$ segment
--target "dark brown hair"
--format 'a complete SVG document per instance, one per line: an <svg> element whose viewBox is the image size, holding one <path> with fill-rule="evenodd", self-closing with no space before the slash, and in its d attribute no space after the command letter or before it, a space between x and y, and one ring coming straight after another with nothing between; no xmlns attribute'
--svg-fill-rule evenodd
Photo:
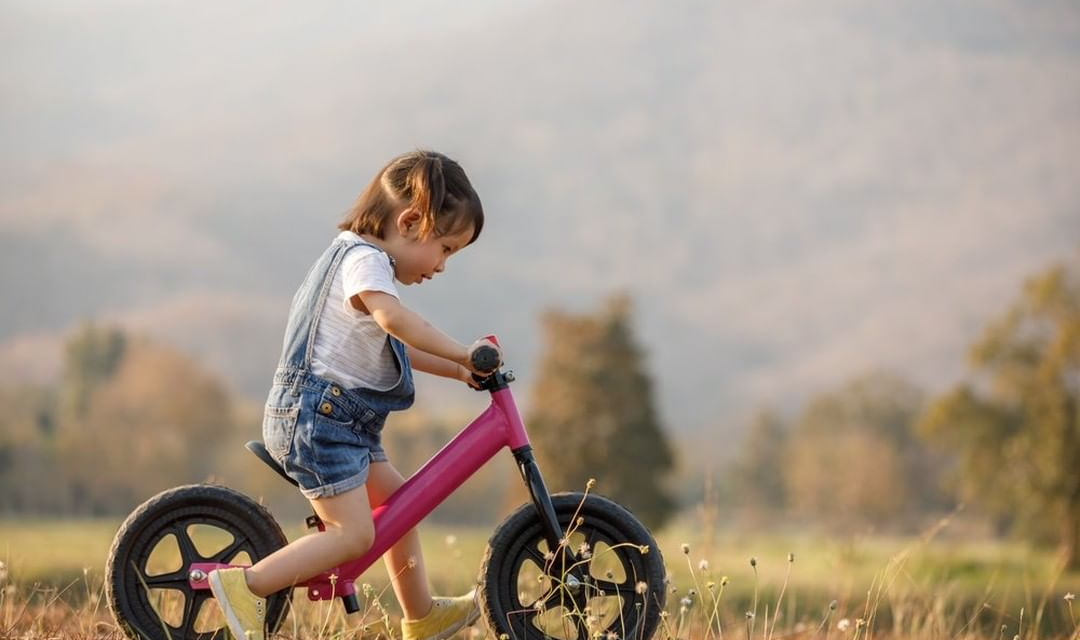
<svg viewBox="0 0 1080 640"><path fill-rule="evenodd" d="M394 217L407 207L414 208L422 214L419 235L422 240L433 233L439 236L456 233L472 225L473 233L470 244L477 239L483 226L484 217L481 202L461 166L455 161L440 153L426 150L418 150L397 156L382 168L361 194L338 228L360 234L368 234L384 239L386 224L393 224Z"/></svg>

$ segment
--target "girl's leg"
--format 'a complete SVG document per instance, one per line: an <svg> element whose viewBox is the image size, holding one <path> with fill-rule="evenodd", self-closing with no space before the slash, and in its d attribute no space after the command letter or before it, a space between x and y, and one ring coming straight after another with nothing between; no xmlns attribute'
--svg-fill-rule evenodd
<svg viewBox="0 0 1080 640"><path fill-rule="evenodd" d="M333 497L308 500L326 527L325 531L313 533L296 540L263 559L246 571L247 585L253 594L264 597L285 587L303 582L328 569L363 555L374 543L374 528L367 489L362 486Z"/></svg>
<svg viewBox="0 0 1080 640"><path fill-rule="evenodd" d="M419 619L424 617L431 609L433 603L417 530L414 528L399 540L383 557L396 595L406 619ZM373 462L370 466L367 487L369 501L373 507L377 507L387 500L405 481L399 473L389 462ZM413 565L410 569L410 559Z"/></svg>

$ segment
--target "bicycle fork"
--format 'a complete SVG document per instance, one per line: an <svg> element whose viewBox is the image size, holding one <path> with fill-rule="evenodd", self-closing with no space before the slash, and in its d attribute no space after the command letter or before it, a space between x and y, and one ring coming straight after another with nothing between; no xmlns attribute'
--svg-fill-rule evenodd
<svg viewBox="0 0 1080 640"><path fill-rule="evenodd" d="M539 469L537 465L530 444L513 450L513 454L541 522L542 530L551 550L558 549L563 537L563 533L546 487Z"/></svg>

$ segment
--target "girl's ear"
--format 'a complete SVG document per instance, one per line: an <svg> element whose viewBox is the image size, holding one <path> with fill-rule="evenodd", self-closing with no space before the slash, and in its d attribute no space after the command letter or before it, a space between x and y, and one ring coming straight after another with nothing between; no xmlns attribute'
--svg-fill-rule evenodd
<svg viewBox="0 0 1080 640"><path fill-rule="evenodd" d="M422 219L422 214L417 210L409 206L397 215L395 222L398 232L403 236L409 238L413 237L418 233Z"/></svg>

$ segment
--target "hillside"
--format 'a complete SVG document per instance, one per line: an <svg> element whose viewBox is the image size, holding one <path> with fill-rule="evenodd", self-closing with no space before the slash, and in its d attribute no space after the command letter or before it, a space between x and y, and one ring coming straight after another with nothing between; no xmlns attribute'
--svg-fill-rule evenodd
<svg viewBox="0 0 1080 640"><path fill-rule="evenodd" d="M785 405L868 368L890 367L932 387L961 374L964 349L980 326L1014 296L1024 276L1076 250L1080 231L1080 13L1070 2L938 1L717 4L705 2L462 3L432 10L410 1L391 8L274 6L251 2L193 8L189 3L7 3L0 11L0 130L2 134L0 202L0 381L55 376L61 334L88 316L120 321L199 353L252 399L260 396L277 355L288 299L345 209L382 161L416 145L436 148L460 159L482 195L489 220L479 244L456 257L436 285L406 290L404 299L461 340L494 330L505 339L510 360L526 384L538 351L536 314L548 305L585 310L613 288L631 291L669 425L685 432L713 426L765 401ZM432 396L456 404L459 395L438 384Z"/></svg>

